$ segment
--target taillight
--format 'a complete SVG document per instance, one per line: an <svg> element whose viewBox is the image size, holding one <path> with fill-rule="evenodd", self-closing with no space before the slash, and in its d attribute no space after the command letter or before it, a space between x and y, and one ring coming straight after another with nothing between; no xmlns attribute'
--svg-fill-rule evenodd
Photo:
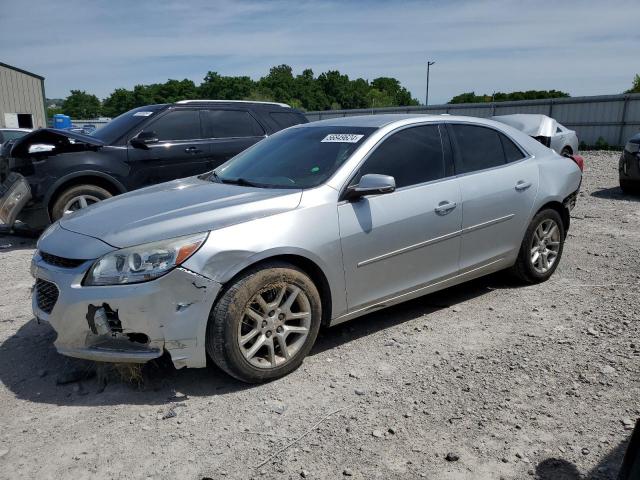
<svg viewBox="0 0 640 480"><path fill-rule="evenodd" d="M569 155L569 156L577 165L581 171L581 173L584 169L584 159L581 155L575 154Z"/></svg>

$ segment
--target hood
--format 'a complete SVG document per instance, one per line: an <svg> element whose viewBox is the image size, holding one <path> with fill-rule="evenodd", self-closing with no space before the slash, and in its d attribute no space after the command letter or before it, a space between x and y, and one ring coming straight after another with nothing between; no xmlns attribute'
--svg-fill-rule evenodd
<svg viewBox="0 0 640 480"><path fill-rule="evenodd" d="M515 114L509 115L494 116L490 117L492 120L500 122L515 128L532 137L550 137L554 136L557 128L557 123L555 119L541 114Z"/></svg>
<svg viewBox="0 0 640 480"><path fill-rule="evenodd" d="M300 202L302 191L289 189L265 189L217 183L192 177L145 188L101 202L62 218L60 222L64 229L96 238L115 247L120 248L201 232L218 229L231 225L295 209Z"/></svg>
<svg viewBox="0 0 640 480"><path fill-rule="evenodd" d="M49 155L66 152L100 148L106 144L97 138L66 130L52 129L47 128L36 130L16 140L11 148L10 155L14 157L23 157L36 153L45 153Z"/></svg>

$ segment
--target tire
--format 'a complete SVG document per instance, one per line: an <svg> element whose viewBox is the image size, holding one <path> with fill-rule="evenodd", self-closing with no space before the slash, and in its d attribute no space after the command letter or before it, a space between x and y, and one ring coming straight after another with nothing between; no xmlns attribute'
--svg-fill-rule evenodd
<svg viewBox="0 0 640 480"><path fill-rule="evenodd" d="M570 157L571 154L572 156L572 151L570 148L566 147L564 147L561 152L561 155L566 157Z"/></svg>
<svg viewBox="0 0 640 480"><path fill-rule="evenodd" d="M314 283L303 271L292 265L274 261L249 270L235 279L223 293L213 308L208 321L206 339L206 351L218 367L233 377L248 383L260 383L282 377L297 369L311 349L316 339L321 322L322 309L320 296ZM297 288L299 292L294 296L293 307L287 309L286 304ZM307 329L306 334L285 330L292 328ZM287 359L283 353L281 341L285 342L285 349L291 356ZM261 305L257 300L259 294L265 302ZM241 347L240 338L248 341ZM299 318L288 318L297 314ZM282 321L281 316L287 317Z"/></svg>
<svg viewBox="0 0 640 480"><path fill-rule="evenodd" d="M640 181L629 181L631 180L620 179L619 181L621 190L626 194L640 194Z"/></svg>
<svg viewBox="0 0 640 480"><path fill-rule="evenodd" d="M532 220L526 231L522 241L516 262L512 268L512 273L521 281L527 284L534 284L543 282L549 279L559 264L562 255L565 237L565 230L561 216L556 210L546 209L537 213ZM540 249L534 265L534 254L533 247L537 246L553 253L552 262L545 271L543 262L545 256ZM541 245L538 241L540 229L544 230L544 225L555 225L558 231L553 231L548 240ZM551 253L547 253L547 262L550 262Z"/></svg>
<svg viewBox="0 0 640 480"><path fill-rule="evenodd" d="M58 220L68 213L70 213L66 210L74 211L85 207L80 206L80 199L85 198L85 206L105 200L113 196L111 193L105 189L95 185L88 184L84 184L71 187L61 192L56 198L52 206L51 211L52 222ZM79 208L72 208L75 203Z"/></svg>

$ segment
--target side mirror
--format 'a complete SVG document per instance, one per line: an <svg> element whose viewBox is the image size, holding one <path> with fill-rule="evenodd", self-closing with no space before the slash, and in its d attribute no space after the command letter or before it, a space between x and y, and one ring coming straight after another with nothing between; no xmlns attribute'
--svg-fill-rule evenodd
<svg viewBox="0 0 640 480"><path fill-rule="evenodd" d="M367 195L375 195L389 193L395 191L396 186L394 177L386 175L376 174L367 174L362 176L358 184L348 188L346 198L350 200L355 200Z"/></svg>
<svg viewBox="0 0 640 480"><path fill-rule="evenodd" d="M159 142L159 140L156 133L152 131L143 131L135 137L130 140L131 145L136 148L148 149L148 145Z"/></svg>

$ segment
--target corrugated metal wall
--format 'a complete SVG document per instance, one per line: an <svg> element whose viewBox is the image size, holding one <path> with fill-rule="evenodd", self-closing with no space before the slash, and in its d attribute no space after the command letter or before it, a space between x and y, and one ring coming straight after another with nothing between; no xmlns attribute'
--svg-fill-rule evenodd
<svg viewBox="0 0 640 480"><path fill-rule="evenodd" d="M397 107L374 109L342 110L306 112L307 118L311 121L345 116L390 113L417 113L463 115L468 116L485 117L518 113L532 113L549 115L567 127L576 130L580 141L584 141L588 145L595 145L601 136L610 146L623 146L628 138L640 131L640 94L616 95L581 97L472 104L452 104L410 107Z"/></svg>
<svg viewBox="0 0 640 480"><path fill-rule="evenodd" d="M43 80L10 68L0 65L0 127L5 127L5 113L31 114L33 117L33 128L46 127L45 111L43 93Z"/></svg>

